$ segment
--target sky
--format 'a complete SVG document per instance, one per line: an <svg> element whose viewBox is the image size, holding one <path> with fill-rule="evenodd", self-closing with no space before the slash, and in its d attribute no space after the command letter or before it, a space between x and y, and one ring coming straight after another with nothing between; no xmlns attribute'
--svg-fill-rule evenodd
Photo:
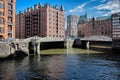
<svg viewBox="0 0 120 80"><path fill-rule="evenodd" d="M84 15L86 12L90 18L91 17L96 16L94 17L106 16L110 15L112 13L116 12L120 12L120 2L119 2L120 0L16 0L16 12L18 15L19 11L23 11L29 7L34 7L34 4L42 3L41 4L43 7L45 3L49 3L51 7L52 6L55 6L57 4L60 9L61 4L62 5L64 6L65 13L65 17L69 15L78 15L76 16Z"/></svg>

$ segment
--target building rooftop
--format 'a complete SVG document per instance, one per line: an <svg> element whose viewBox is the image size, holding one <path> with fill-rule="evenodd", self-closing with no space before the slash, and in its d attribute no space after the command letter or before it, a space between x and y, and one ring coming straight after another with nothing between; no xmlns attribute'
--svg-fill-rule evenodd
<svg viewBox="0 0 120 80"><path fill-rule="evenodd" d="M85 20L87 20L87 14L80 16L78 22L79 23L84 23Z"/></svg>
<svg viewBox="0 0 120 80"><path fill-rule="evenodd" d="M41 3L37 3L39 4L34 4L34 7L30 7L24 10L24 13L26 12L30 12L30 11L44 7L50 7L57 10L64 11L64 7L61 5L60 9L58 9L58 5L52 6L51 7L49 3L45 3L44 6L41 6ZM23 13L22 11L19 12Z"/></svg>
<svg viewBox="0 0 120 80"><path fill-rule="evenodd" d="M106 20L111 19L111 16L101 16L103 17L98 17L95 19L100 20Z"/></svg>

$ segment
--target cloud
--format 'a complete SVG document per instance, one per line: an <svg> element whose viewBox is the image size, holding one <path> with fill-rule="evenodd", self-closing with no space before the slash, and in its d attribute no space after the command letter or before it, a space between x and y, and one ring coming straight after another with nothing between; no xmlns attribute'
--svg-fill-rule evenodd
<svg viewBox="0 0 120 80"><path fill-rule="evenodd" d="M99 14L101 11L101 13L105 11L108 11L105 13L103 13L103 16L106 16L116 12L120 12L120 7L119 0L112 0L108 1L108 2L104 4L100 4L100 5L93 7L99 11Z"/></svg>
<svg viewBox="0 0 120 80"><path fill-rule="evenodd" d="M84 10L85 5L86 6L88 2L86 2L82 4L77 6L78 7L76 7L72 9L71 9L67 12L65 13L74 13L83 12Z"/></svg>

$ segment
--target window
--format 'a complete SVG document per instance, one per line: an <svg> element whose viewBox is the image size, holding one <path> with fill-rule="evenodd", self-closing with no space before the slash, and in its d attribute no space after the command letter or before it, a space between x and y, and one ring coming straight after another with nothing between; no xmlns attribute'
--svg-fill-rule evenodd
<svg viewBox="0 0 120 80"><path fill-rule="evenodd" d="M12 16L12 11L9 10L8 13L9 16Z"/></svg>
<svg viewBox="0 0 120 80"><path fill-rule="evenodd" d="M11 38L12 38L12 34L8 34L8 37Z"/></svg>
<svg viewBox="0 0 120 80"><path fill-rule="evenodd" d="M0 27L0 33L4 33L4 27Z"/></svg>
<svg viewBox="0 0 120 80"><path fill-rule="evenodd" d="M8 26L8 30L12 30L12 26Z"/></svg>
<svg viewBox="0 0 120 80"><path fill-rule="evenodd" d="M0 8L4 8L4 4L0 3Z"/></svg>
<svg viewBox="0 0 120 80"><path fill-rule="evenodd" d="M119 24L120 22L120 16L119 18Z"/></svg>
<svg viewBox="0 0 120 80"><path fill-rule="evenodd" d="M12 9L12 5L8 5L8 9Z"/></svg>
<svg viewBox="0 0 120 80"><path fill-rule="evenodd" d="M4 12L1 12L0 10L0 16L4 16Z"/></svg>
<svg viewBox="0 0 120 80"><path fill-rule="evenodd" d="M2 18L0 18L0 24L4 24L4 19Z"/></svg>
<svg viewBox="0 0 120 80"><path fill-rule="evenodd" d="M10 22L12 22L12 18L9 17L8 20Z"/></svg>
<svg viewBox="0 0 120 80"><path fill-rule="evenodd" d="M12 14L12 11L8 11L9 14Z"/></svg>

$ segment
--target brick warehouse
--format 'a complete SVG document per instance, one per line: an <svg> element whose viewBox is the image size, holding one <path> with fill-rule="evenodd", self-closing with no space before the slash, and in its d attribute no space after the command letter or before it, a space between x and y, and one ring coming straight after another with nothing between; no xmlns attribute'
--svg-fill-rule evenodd
<svg viewBox="0 0 120 80"><path fill-rule="evenodd" d="M16 38L26 38L34 36L47 37L55 37L64 38L65 36L65 29L64 25L65 23L64 19L65 21L64 16L64 9L62 5L60 9L61 10L59 10L57 5L52 7L51 8L49 4L45 4L42 8L41 4L36 4L38 5L34 5L34 8L30 7L32 8L26 8L28 9L23 12L25 13L20 12L20 13L16 15Z"/></svg>
<svg viewBox="0 0 120 80"><path fill-rule="evenodd" d="M90 19L87 17L87 13L86 15L80 16L78 24L78 37L85 37L95 35L101 35L105 36L112 37L112 29L111 16L107 16L101 17L96 18L94 17Z"/></svg>
<svg viewBox="0 0 120 80"><path fill-rule="evenodd" d="M15 6L16 0L0 0L0 40L3 39L15 38Z"/></svg>

